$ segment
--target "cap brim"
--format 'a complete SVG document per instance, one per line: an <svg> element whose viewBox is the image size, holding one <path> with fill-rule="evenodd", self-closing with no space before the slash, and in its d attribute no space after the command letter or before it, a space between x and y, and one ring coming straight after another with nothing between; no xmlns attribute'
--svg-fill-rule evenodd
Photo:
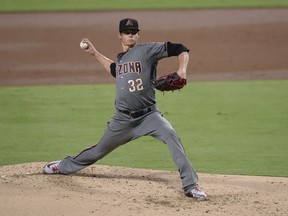
<svg viewBox="0 0 288 216"><path fill-rule="evenodd" d="M120 31L122 32L128 30L135 30L140 31L138 28L128 27Z"/></svg>

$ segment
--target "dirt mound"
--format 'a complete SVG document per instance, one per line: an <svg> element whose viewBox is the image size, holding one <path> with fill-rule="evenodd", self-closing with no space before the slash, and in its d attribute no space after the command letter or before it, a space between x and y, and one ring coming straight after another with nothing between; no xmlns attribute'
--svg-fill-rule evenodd
<svg viewBox="0 0 288 216"><path fill-rule="evenodd" d="M38 216L65 215L69 216L98 215L164 215L168 216L183 215L229 215L288 215L287 203L288 185L288 178L218 175L200 174L201 185L209 195L209 201L198 202L184 196L181 187L177 172L159 171L95 165L89 167L74 175L45 175L41 173L42 166L46 163L31 163L0 167L0 210L2 215L9 216L27 215Z"/></svg>

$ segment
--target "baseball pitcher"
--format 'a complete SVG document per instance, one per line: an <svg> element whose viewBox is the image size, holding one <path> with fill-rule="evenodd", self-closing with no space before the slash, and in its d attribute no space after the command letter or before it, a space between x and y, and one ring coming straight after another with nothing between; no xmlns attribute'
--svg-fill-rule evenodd
<svg viewBox="0 0 288 216"><path fill-rule="evenodd" d="M103 66L116 80L115 112L106 129L102 137L97 144L84 150L76 156L70 156L60 161L53 161L46 164L43 168L43 172L47 174L72 174L96 162L118 147L142 136L151 136L159 140L167 145L179 172L185 196L201 200L207 200L207 195L198 187L198 177L186 155L181 142L174 129L171 125L161 114L156 108L155 89L163 91L177 90L184 87L186 83L186 72L189 60L189 49L181 44L165 42L138 44L140 36L140 32L137 20L131 18L127 18L120 21L119 26L119 32L118 36L121 42L123 52L119 53L116 60L113 61L100 53L88 39L84 38L81 42L82 49L87 53L95 57ZM179 66L177 71L161 77L157 80L157 66L158 60L176 55L178 58Z"/></svg>

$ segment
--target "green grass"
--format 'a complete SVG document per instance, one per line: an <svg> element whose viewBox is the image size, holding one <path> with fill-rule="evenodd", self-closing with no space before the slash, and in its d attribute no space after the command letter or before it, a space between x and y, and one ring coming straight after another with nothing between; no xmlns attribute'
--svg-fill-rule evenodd
<svg viewBox="0 0 288 216"><path fill-rule="evenodd" d="M192 82L180 92L157 94L158 102L158 107L164 115L172 124L181 138L188 156L198 172L213 173L279 176L288 176L288 147L287 143L288 139L288 80L284 81L252 81L230 82ZM98 141L114 111L114 95L115 87L111 85L77 85L71 86L15 87L0 87L0 165L13 164L37 161L48 161L62 158L79 153L82 149L94 144ZM144 168L171 170L175 170L175 166L171 160L167 147L158 141L150 137L143 137L119 148L100 161L99 164Z"/></svg>
<svg viewBox="0 0 288 216"><path fill-rule="evenodd" d="M81 1L77 0L51 0L47 1L43 0L0 0L0 12L25 12L48 11L84 11L107 10L126 10L159 9L180 9L203 8L228 8L251 7L288 7L288 1L286 0L217 0L177 0L179 1L171 0L157 0L159 1L151 0L105 0L85 0Z"/></svg>
<svg viewBox="0 0 288 216"><path fill-rule="evenodd" d="M95 142L96 136L101 134L105 126L109 116L113 111L113 96L114 92L112 86L98 85L96 87L90 86L70 86L36 87L0 88L0 101L1 105L0 112L0 135L1 155L0 164L21 163L27 161L48 160L54 157L62 157L66 154L74 153L78 151L86 145Z"/></svg>

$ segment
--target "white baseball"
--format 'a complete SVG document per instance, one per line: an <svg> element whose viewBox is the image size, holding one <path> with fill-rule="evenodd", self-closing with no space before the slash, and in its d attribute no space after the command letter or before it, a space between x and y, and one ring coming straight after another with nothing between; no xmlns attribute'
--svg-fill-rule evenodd
<svg viewBox="0 0 288 216"><path fill-rule="evenodd" d="M89 45L87 44L89 43L83 42L80 43L80 48L84 50L88 49Z"/></svg>

